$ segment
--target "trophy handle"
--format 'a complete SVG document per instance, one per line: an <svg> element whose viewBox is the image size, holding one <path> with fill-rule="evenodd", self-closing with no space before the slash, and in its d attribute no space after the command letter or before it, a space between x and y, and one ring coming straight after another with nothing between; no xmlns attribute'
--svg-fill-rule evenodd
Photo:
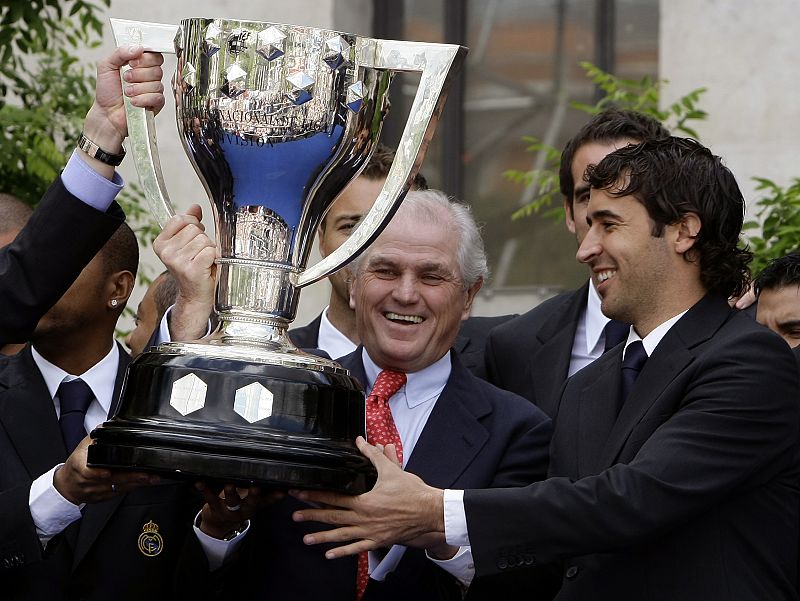
<svg viewBox="0 0 800 601"><path fill-rule="evenodd" d="M380 233L399 207L420 167L429 143L432 138L445 102L448 88L463 64L467 53L467 48L455 45L358 38L358 62L360 66L396 71L421 71L421 79L392 165L377 200L347 241L325 258L298 274L289 274L294 286L303 287L326 277L342 267L362 252Z"/></svg>
<svg viewBox="0 0 800 601"><path fill-rule="evenodd" d="M128 144L149 209L162 228L175 213L165 186L156 140L156 128L153 110L133 106L128 97L124 95L124 103L128 126ZM174 38L179 29L179 26L110 18L116 46L142 45L146 51L175 54ZM126 66L120 70L120 78L131 68Z"/></svg>

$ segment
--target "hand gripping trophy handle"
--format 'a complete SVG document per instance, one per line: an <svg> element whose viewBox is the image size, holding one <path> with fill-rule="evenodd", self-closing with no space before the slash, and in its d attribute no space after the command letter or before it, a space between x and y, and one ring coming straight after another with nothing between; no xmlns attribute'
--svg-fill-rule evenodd
<svg viewBox="0 0 800 601"><path fill-rule="evenodd" d="M364 250L379 234L397 209L420 167L445 102L447 89L463 63L467 49L456 45L395 41L357 37L354 50L357 66L392 72L421 72L421 78L395 158L378 198L355 232L343 245L316 264L303 270L298 269L289 275L291 285L300 288L322 279L339 269ZM162 226L175 214L165 186L157 148L154 116L152 111L133 106L126 96L125 107L129 129L130 151L151 212ZM110 19L117 46L141 45L148 51L175 54L174 39L179 30L178 26L116 19ZM296 246L293 261L296 265L305 262L296 256L304 252Z"/></svg>

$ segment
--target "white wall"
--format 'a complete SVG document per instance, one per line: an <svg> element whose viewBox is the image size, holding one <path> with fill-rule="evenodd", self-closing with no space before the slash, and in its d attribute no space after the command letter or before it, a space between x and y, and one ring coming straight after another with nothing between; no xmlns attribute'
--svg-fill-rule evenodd
<svg viewBox="0 0 800 601"><path fill-rule="evenodd" d="M179 23L181 19L195 17L213 17L268 21L337 29L367 35L371 32L371 0L296 0L292 2L263 1L259 2L243 2L235 0L113 0L105 16L126 19L175 24ZM184 152L177 134L174 106L168 99L167 105L158 117L158 143L167 187L172 201L178 211L193 203L202 204L207 230L213 235L213 224L210 219L211 214L206 195ZM327 281L312 285L303 292L296 324L302 325L308 322L325 306L329 293ZM100 48L84 52L82 57L93 63L113 51L113 37L109 24L106 28L103 44ZM149 248L142 253L142 263L150 266L149 273L153 276L164 268ZM132 164L127 161L118 169L126 181L138 181ZM165 64L165 87L169 90L169 81L175 68L175 56L167 56ZM134 310L145 291L137 286L130 304ZM129 322L122 322L121 329L133 327ZM311 260L316 261L319 256L315 254Z"/></svg>
<svg viewBox="0 0 800 601"><path fill-rule="evenodd" d="M670 81L664 93L665 104L699 86L708 88L699 105L711 115L696 127L702 142L723 158L736 176L748 202L748 213L752 214L757 195L751 178L756 175L769 178L784 186L794 176L800 176L800 100L800 80L797 63L800 52L800 38L797 34L797 26L800 22L800 1L790 0L660 0L660 76Z"/></svg>

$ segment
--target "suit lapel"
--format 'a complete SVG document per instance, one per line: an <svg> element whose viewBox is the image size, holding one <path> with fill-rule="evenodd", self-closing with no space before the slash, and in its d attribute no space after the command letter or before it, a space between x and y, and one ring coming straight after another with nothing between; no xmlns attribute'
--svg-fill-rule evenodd
<svg viewBox="0 0 800 601"><path fill-rule="evenodd" d="M470 381L474 378L462 364L455 353L451 352L452 370L447 383L434 407L406 465L406 470L419 476L428 484L441 488L451 487L488 442L489 434L478 419L492 412L491 405L481 396L476 396L474 387L470 387Z"/></svg>
<svg viewBox="0 0 800 601"><path fill-rule="evenodd" d="M0 420L32 480L66 459L66 452L53 403L41 374L33 359L29 344L23 351L8 360L5 370L0 375Z"/></svg>
<svg viewBox="0 0 800 601"><path fill-rule="evenodd" d="M577 413L578 425L577 447L578 453L577 478L598 473L597 463L616 422L616 400L619 394L622 347L620 347L601 359L606 368L601 370L600 375L586 387L580 391L580 395L574 409ZM561 413L558 420L562 419Z"/></svg>
<svg viewBox="0 0 800 601"><path fill-rule="evenodd" d="M536 404L552 417L556 413L558 401L558 391L568 375L574 338L581 312L585 308L588 295L588 283L566 299L561 307L555 311L550 320L536 333L541 345L531 358L530 375Z"/></svg>
<svg viewBox="0 0 800 601"><path fill-rule="evenodd" d="M630 393L629 397L623 406L599 458L599 470L615 463L631 432L670 384L695 358L690 349L709 339L713 334L728 318L732 312L725 299L708 295L695 304L669 331L663 338L645 364ZM618 369L616 374L618 382L620 377Z"/></svg>
<svg viewBox="0 0 800 601"><path fill-rule="evenodd" d="M84 507L80 528L75 546L73 562L73 570L78 566L113 514L125 498L127 494L122 494L102 503L88 504ZM126 374L126 369L130 362L130 357L120 345L118 367L112 400L112 404L109 413L109 418L117 411L123 382Z"/></svg>

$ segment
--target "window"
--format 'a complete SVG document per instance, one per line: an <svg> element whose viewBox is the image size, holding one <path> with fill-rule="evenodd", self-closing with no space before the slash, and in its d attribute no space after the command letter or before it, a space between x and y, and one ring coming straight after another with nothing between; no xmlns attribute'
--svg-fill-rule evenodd
<svg viewBox="0 0 800 601"><path fill-rule="evenodd" d="M507 180L502 173L509 169L529 170L538 163L538 156L526 152L522 137L529 134L560 148L589 117L568 105L572 101L593 103L597 92L578 64L585 59L622 77L656 76L658 59L658 0L375 0L375 33L376 37L459 43L471 48L458 87L449 96L444 115L422 169L431 184L470 203L483 228L493 276L490 286L495 292L518 287L573 288L587 278L586 270L575 261L575 242L562 223L539 215L511 222L510 214L531 199L520 185ZM396 143L417 84L411 75L403 74L392 85L392 110L401 116L387 121L386 139L390 145Z"/></svg>

